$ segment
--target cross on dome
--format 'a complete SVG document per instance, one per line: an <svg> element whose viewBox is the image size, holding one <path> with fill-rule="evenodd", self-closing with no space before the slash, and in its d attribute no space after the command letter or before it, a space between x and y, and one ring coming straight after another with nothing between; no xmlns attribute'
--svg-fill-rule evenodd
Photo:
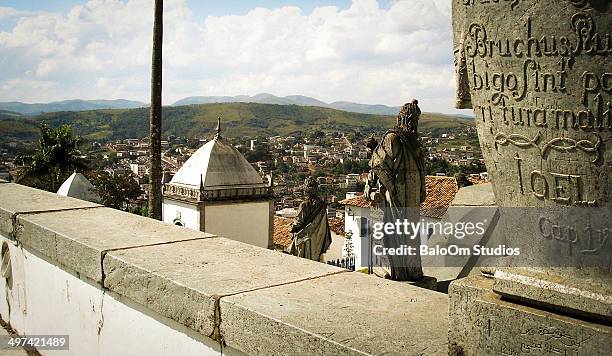
<svg viewBox="0 0 612 356"><path fill-rule="evenodd" d="M214 139L220 139L222 138L220 134L221 130L221 117L218 117L218 119L215 136L214 135Z"/></svg>

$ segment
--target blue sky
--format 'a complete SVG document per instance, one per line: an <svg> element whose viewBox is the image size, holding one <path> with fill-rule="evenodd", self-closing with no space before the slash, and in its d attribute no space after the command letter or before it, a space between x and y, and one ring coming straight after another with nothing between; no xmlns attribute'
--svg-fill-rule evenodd
<svg viewBox="0 0 612 356"><path fill-rule="evenodd" d="M453 92L452 45L450 30L450 0L312 0L225 1L165 0L164 65L164 104L170 104L186 96L203 95L250 95L267 92L280 96L298 94L311 96L328 102L340 100L399 105L417 96L426 111L453 112ZM152 0L39 0L0 1L0 101L41 102L70 99L120 98L147 101L149 88L150 47L152 10Z"/></svg>

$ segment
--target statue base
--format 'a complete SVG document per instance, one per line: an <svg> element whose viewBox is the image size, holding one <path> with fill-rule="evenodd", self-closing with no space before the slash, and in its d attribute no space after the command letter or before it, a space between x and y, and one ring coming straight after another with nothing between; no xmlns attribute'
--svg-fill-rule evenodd
<svg viewBox="0 0 612 356"><path fill-rule="evenodd" d="M573 268L542 269L528 268L503 268L495 270L493 291L508 300L523 304L531 305L542 309L582 319L592 320L610 325L612 324L612 281L607 277L589 278L588 271L596 271L596 269L583 269L580 277L575 274L580 270Z"/></svg>
<svg viewBox="0 0 612 356"><path fill-rule="evenodd" d="M598 355L607 355L612 341L612 327L600 317L594 318L584 313L580 316L567 314L564 308L555 309L551 308L542 309L541 304L528 299L524 299L509 293L514 293L508 286L518 287L518 284L508 284L507 274L495 272L500 279L476 275L454 281L449 288L449 355L505 354L510 355L533 354ZM534 287L530 291L529 298L534 298L538 293ZM548 285L539 290L550 292ZM497 290L504 290L503 294Z"/></svg>

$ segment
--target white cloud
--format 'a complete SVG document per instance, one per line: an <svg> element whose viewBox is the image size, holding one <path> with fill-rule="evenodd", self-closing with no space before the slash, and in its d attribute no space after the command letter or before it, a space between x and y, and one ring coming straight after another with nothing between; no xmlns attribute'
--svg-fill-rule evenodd
<svg viewBox="0 0 612 356"><path fill-rule="evenodd" d="M4 7L0 6L0 20L18 17L25 17L33 15L35 13L28 11L20 11L16 9L8 7Z"/></svg>
<svg viewBox="0 0 612 356"><path fill-rule="evenodd" d="M185 0L166 2L164 17L164 103L171 103L185 96L254 94L266 91L278 95L304 94L328 101L342 100L399 105L413 97L419 98L424 110L453 111L452 53L449 0L406 0L394 2L388 9L382 9L376 0L354 0L349 9L341 10L332 6L320 7L307 14L296 7L256 8L244 15L197 18L190 10ZM12 31L0 32L0 60L5 69L0 74L0 100L45 101L75 98L124 98L148 101L152 28L152 2L148 0L92 0L63 14L44 13L15 15L15 9L0 8L0 16L21 16ZM33 83L47 83L32 87Z"/></svg>

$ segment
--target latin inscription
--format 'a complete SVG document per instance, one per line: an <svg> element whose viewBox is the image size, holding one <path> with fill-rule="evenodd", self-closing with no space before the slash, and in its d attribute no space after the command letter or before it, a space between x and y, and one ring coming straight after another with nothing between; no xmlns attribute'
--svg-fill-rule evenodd
<svg viewBox="0 0 612 356"><path fill-rule="evenodd" d="M456 31L456 60L459 93L465 96L465 86L470 90L469 100L479 123L479 129L486 160L496 163L491 175L495 180L496 170L511 168L507 159L514 159L516 188L525 199L547 201L564 205L589 206L608 205L599 199L606 195L592 180L606 178L599 173L609 163L606 151L612 129L612 72L607 64L612 53L612 35L602 17L610 17L608 6L603 7L588 0L566 0L558 3L529 0L503 1L455 0L468 14L460 32ZM496 12L511 11L520 8L529 10L516 17L518 21L506 23L503 17L488 17L486 6L499 8ZM540 12L557 9L568 15L541 16ZM512 148L500 166L498 154ZM559 169L550 163L541 164L552 159L559 163ZM590 167L572 162L590 162ZM513 174L504 174L504 179L510 178ZM494 142L494 147L487 145L487 141Z"/></svg>
<svg viewBox="0 0 612 356"><path fill-rule="evenodd" d="M596 255L604 251L610 247L610 231L608 227L594 228L588 220L584 226L580 226L556 223L545 217L541 217L539 221L539 227L540 233L543 238L568 244L568 255L572 256L577 249L578 254L587 255Z"/></svg>

